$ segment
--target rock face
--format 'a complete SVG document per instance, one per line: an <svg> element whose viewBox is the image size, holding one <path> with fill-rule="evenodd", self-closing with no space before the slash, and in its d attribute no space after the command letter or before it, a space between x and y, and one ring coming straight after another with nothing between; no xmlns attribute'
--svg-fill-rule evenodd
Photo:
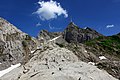
<svg viewBox="0 0 120 80"><path fill-rule="evenodd" d="M62 35L62 32L49 32L46 30L41 30L39 34L38 35L38 40L39 40L43 39L47 41L54 38L59 36Z"/></svg>
<svg viewBox="0 0 120 80"><path fill-rule="evenodd" d="M64 33L64 38L67 42L72 43L70 42L75 42L82 43L82 42L90 40L96 38L100 36L104 36L100 34L94 30L87 27L86 29L79 28L79 27L72 22L71 22L65 30Z"/></svg>
<svg viewBox="0 0 120 80"><path fill-rule="evenodd" d="M38 40L39 40L39 44L41 44L41 43L46 43L48 41L53 39L54 42L59 44L66 44L67 43L63 37L63 32L49 32L47 30L41 30L37 37ZM54 40L54 38L57 38L57 39ZM57 37L58 37L58 38Z"/></svg>
<svg viewBox="0 0 120 80"><path fill-rule="evenodd" d="M64 48L61 48L56 45L52 43L48 43L42 48L44 49L38 50L35 54L34 52L34 57L31 58L31 59L24 67L22 66L14 70L6 75L2 77L1 76L1 80L8 80L6 79L13 80L118 80L114 78L106 72L102 70L100 70L96 67L92 65L90 65L79 60L78 61L78 57L72 52Z"/></svg>
<svg viewBox="0 0 120 80"><path fill-rule="evenodd" d="M28 46L30 50L35 48L32 47L35 47L35 43L33 39L32 41L32 39L28 34L24 33L20 30L18 29L7 21L2 18L0 18L0 62L3 64L0 64L0 70L6 68L6 67L12 65L10 64L15 64L19 62L23 62L24 57L25 53L25 50L23 45L22 42L27 40L27 45L28 44L30 46ZM31 38L31 40L28 40L29 39Z"/></svg>

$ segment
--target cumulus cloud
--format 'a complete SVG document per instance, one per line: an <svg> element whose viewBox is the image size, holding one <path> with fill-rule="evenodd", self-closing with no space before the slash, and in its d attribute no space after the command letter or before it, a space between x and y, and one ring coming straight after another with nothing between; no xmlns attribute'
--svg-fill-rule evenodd
<svg viewBox="0 0 120 80"><path fill-rule="evenodd" d="M107 24L106 28L113 28L115 26L112 24L108 25Z"/></svg>
<svg viewBox="0 0 120 80"><path fill-rule="evenodd" d="M41 20L48 20L57 18L59 16L64 15L65 18L69 17L68 16L67 11L61 7L60 3L56 3L58 2L52 0L48 1L44 2L46 1L40 1L37 3L41 6L40 7L35 13L39 15L37 16L39 16Z"/></svg>

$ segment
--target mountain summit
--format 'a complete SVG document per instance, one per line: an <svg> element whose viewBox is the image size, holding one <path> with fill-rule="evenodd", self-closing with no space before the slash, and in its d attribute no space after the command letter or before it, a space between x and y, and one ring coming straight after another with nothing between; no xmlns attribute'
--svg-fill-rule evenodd
<svg viewBox="0 0 120 80"><path fill-rule="evenodd" d="M94 30L90 28L87 27L86 29L79 28L79 27L72 22L71 22L65 30L64 33L64 37L67 42L71 43L72 42L76 42L81 43L92 39L96 38L100 36L104 36Z"/></svg>

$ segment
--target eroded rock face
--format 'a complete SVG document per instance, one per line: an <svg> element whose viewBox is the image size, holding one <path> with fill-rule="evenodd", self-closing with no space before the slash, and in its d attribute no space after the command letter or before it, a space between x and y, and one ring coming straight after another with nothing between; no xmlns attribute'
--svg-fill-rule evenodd
<svg viewBox="0 0 120 80"><path fill-rule="evenodd" d="M25 41L27 37L28 36L27 34L22 32L22 31L18 29L13 25L11 24L7 21L2 18L0 18L0 62L3 64L0 64L0 70L6 68L5 66L10 66L11 64L15 64L19 62L23 62L25 52L24 47L22 43L22 41ZM27 39L26 43L27 42L29 46L28 46L30 50L35 48L32 47L37 47L34 45L36 45L34 41L34 39L33 41L31 37L31 40L28 41Z"/></svg>
<svg viewBox="0 0 120 80"><path fill-rule="evenodd" d="M72 22L71 22L65 30L64 33L64 38L67 42L71 43L73 42L77 43L75 42L81 43L85 41L86 41L96 38L100 36L104 36L100 34L94 30L87 27L86 29L79 28L79 27Z"/></svg>

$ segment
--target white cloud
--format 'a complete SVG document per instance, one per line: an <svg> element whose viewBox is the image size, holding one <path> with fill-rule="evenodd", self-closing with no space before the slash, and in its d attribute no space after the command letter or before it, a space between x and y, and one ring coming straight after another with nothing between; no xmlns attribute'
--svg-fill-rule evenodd
<svg viewBox="0 0 120 80"><path fill-rule="evenodd" d="M111 25L107 25L106 28L111 28L115 27L112 23Z"/></svg>
<svg viewBox="0 0 120 80"><path fill-rule="evenodd" d="M47 20L54 19L61 15L64 15L65 18L69 17L68 16L67 11L62 8L59 2L58 4L56 1L51 0L49 1L44 2L46 1L40 1L37 3L41 6L40 7L35 13L39 15L37 16L39 16L41 20Z"/></svg>
<svg viewBox="0 0 120 80"><path fill-rule="evenodd" d="M39 23L37 23L36 26L37 27L41 26L41 24Z"/></svg>

